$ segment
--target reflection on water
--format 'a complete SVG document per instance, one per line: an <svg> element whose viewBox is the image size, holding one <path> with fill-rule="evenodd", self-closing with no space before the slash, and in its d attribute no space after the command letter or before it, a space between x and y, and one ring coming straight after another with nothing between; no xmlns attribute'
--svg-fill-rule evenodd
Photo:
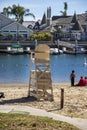
<svg viewBox="0 0 87 130"><path fill-rule="evenodd" d="M28 83L29 81L29 76L30 60L30 56L28 55L4 55L0 54L0 83L4 82L6 83L10 82L17 83ZM86 57L87 59L87 55L68 55L62 54L64 55L52 55L51 58L51 64L52 80L54 82L69 82L70 80L69 76L72 70L75 70L76 74L76 81L78 81L81 75L82 76L87 76L87 66L84 66L84 57Z"/></svg>

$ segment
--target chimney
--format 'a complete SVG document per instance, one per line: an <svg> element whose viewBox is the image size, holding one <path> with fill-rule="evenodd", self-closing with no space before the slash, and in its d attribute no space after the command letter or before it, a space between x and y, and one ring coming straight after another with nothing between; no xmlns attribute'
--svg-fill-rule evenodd
<svg viewBox="0 0 87 130"><path fill-rule="evenodd" d="M47 10L47 26L50 26L51 24L51 7L48 7Z"/></svg>

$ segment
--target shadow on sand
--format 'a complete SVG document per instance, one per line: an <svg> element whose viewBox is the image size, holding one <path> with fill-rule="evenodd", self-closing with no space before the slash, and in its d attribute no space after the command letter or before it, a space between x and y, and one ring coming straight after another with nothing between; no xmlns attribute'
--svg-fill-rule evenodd
<svg viewBox="0 0 87 130"><path fill-rule="evenodd" d="M25 97L14 99L7 99L9 100L3 99L5 100L2 99L0 103L1 104L11 104L14 103L12 104L16 103L20 103L18 104L23 103L27 103L36 101L38 100L34 97L30 96L29 97Z"/></svg>

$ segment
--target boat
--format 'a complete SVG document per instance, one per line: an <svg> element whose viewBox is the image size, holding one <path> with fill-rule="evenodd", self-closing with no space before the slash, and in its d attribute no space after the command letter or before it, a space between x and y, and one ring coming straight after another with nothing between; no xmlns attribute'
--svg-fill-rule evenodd
<svg viewBox="0 0 87 130"><path fill-rule="evenodd" d="M26 54L30 54L31 52L31 51L30 47L26 47L26 49L24 49L24 53Z"/></svg>
<svg viewBox="0 0 87 130"><path fill-rule="evenodd" d="M62 54L63 52L63 51L57 48L50 48L50 54L57 55L58 54Z"/></svg>
<svg viewBox="0 0 87 130"><path fill-rule="evenodd" d="M80 54L86 54L87 52L83 47L78 45L79 46L73 46L73 47L69 49L65 49L63 52L66 54L71 54L75 55Z"/></svg>
<svg viewBox="0 0 87 130"><path fill-rule="evenodd" d="M84 65L87 66L86 58L84 58Z"/></svg>
<svg viewBox="0 0 87 130"><path fill-rule="evenodd" d="M23 54L23 49L20 44L13 44L12 46L7 48L7 53L10 54Z"/></svg>
<svg viewBox="0 0 87 130"><path fill-rule="evenodd" d="M78 46L74 46L73 49L74 53L77 54L85 54L86 53L85 49L81 46L77 45Z"/></svg>

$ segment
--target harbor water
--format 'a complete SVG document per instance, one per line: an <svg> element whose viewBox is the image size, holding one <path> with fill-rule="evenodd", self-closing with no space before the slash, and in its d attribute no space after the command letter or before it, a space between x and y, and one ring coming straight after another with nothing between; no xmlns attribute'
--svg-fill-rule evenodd
<svg viewBox="0 0 87 130"><path fill-rule="evenodd" d="M63 82L70 82L70 74L72 70L75 70L76 76L76 80L77 82L80 78L80 76L87 76L87 66L85 65L84 64L84 58L87 58L87 55L85 54L79 55L81 54L76 55L72 55L63 54L59 55L51 55L50 59L52 78L52 82L58 83ZM22 55L14 55L4 54L0 54L0 83L29 83L30 69L30 55L26 54Z"/></svg>

